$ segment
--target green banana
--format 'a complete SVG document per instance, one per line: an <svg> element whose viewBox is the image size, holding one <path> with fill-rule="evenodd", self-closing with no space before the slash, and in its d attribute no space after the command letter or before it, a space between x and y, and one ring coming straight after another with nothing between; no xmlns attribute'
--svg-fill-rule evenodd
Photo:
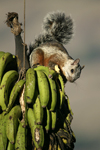
<svg viewBox="0 0 100 150"><path fill-rule="evenodd" d="M9 141L7 148L7 150L14 150L15 148L15 144L11 144Z"/></svg>
<svg viewBox="0 0 100 150"><path fill-rule="evenodd" d="M44 71L48 72L49 70L49 68L45 66L39 65L41 66L36 66L34 69L35 71L38 70L43 72Z"/></svg>
<svg viewBox="0 0 100 150"><path fill-rule="evenodd" d="M73 116L73 113L70 106L69 97L67 95L67 100L68 108L72 116Z"/></svg>
<svg viewBox="0 0 100 150"><path fill-rule="evenodd" d="M33 68L29 68L26 73L26 85L25 89L26 93L26 102L28 103L32 103L35 92L36 85L35 87L36 83L36 79L35 70L34 72Z"/></svg>
<svg viewBox="0 0 100 150"><path fill-rule="evenodd" d="M33 125L36 125L35 115L32 108L29 108L27 112L27 115L28 123L31 128L35 126Z"/></svg>
<svg viewBox="0 0 100 150"><path fill-rule="evenodd" d="M70 126L73 118L73 117L70 113L69 113L66 118L66 119L68 122Z"/></svg>
<svg viewBox="0 0 100 150"><path fill-rule="evenodd" d="M2 51L1 51L0 52L0 58L6 53Z"/></svg>
<svg viewBox="0 0 100 150"><path fill-rule="evenodd" d="M18 131L17 132L15 146L15 150L26 150L26 142L27 144L26 139L26 128L21 127L23 126L23 122L20 121L19 124Z"/></svg>
<svg viewBox="0 0 100 150"><path fill-rule="evenodd" d="M2 79L4 73L5 67L6 69L7 64L13 60L13 55L7 52L7 53L4 54L0 59L0 84Z"/></svg>
<svg viewBox="0 0 100 150"><path fill-rule="evenodd" d="M57 101L57 92L55 80L53 78L53 74L55 74L55 71L53 70L51 70L47 72L44 71L44 72L46 75L48 79L50 87L50 99L48 103L48 108L50 111L54 111L56 107Z"/></svg>
<svg viewBox="0 0 100 150"><path fill-rule="evenodd" d="M32 139L36 148L39 149L41 149L43 147L44 143L44 133L42 125L38 125L36 124L35 115L32 109L30 107L28 110L27 116L28 114L28 121L30 129L31 129Z"/></svg>
<svg viewBox="0 0 100 150"><path fill-rule="evenodd" d="M64 82L62 77L59 73L58 75L58 79L57 77L58 81L59 79L61 91L64 93Z"/></svg>
<svg viewBox="0 0 100 150"><path fill-rule="evenodd" d="M32 136L35 147L40 150L41 149L43 148L44 144L44 131L42 125L35 125L34 128L31 129Z"/></svg>
<svg viewBox="0 0 100 150"><path fill-rule="evenodd" d="M37 75L38 85L39 92L41 105L43 108L46 107L49 101L49 86L48 81L46 76L42 71L36 70Z"/></svg>
<svg viewBox="0 0 100 150"><path fill-rule="evenodd" d="M59 89L60 95L60 109L61 109L63 104L65 100L65 94L60 90Z"/></svg>
<svg viewBox="0 0 100 150"><path fill-rule="evenodd" d="M50 77L56 77L57 76L57 72L53 70L49 69L49 67L43 66L41 66L41 65L34 68L35 72L37 70L44 72L45 72L50 76L48 77L52 76Z"/></svg>
<svg viewBox="0 0 100 150"><path fill-rule="evenodd" d="M53 70L51 70L47 67L43 66L39 66L36 68L34 68L34 70L38 70L44 72L46 75L48 79L50 88L50 96L51 96L49 101L48 104L48 108L50 111L54 111L56 106L57 100L57 93L56 84L54 80L53 79L56 75L57 77L57 73Z"/></svg>
<svg viewBox="0 0 100 150"><path fill-rule="evenodd" d="M7 145L7 141L6 130L6 121L8 116L6 114L5 117L3 112L1 115L0 113L0 150L6 150Z"/></svg>
<svg viewBox="0 0 100 150"><path fill-rule="evenodd" d="M0 149L5 150L6 150L5 146L6 146L4 142L3 143L3 138L1 132L0 134Z"/></svg>
<svg viewBox="0 0 100 150"><path fill-rule="evenodd" d="M43 108L41 106L40 99L38 95L37 97L34 104L33 105L33 110L35 115L35 119L37 124L42 124L43 118Z"/></svg>
<svg viewBox="0 0 100 150"><path fill-rule="evenodd" d="M58 75L58 78L56 80L57 90L58 94L57 92L58 96L59 94L58 101L57 103L59 104L57 104L60 109L61 109L63 104L65 100L64 86L64 82L62 77L59 73ZM59 97L60 97L60 98L59 99Z"/></svg>
<svg viewBox="0 0 100 150"><path fill-rule="evenodd" d="M0 98L1 96L0 104L2 108L2 110L6 110L6 107L8 103L9 95L10 92L15 82L17 81L18 77L18 72L14 70L12 70L7 72L6 72L3 77L0 87Z"/></svg>
<svg viewBox="0 0 100 150"><path fill-rule="evenodd" d="M50 86L51 90L51 95L50 93L51 97L51 98L48 104L48 108L50 111L54 111L56 107L57 101L57 91L55 81L51 79L49 79Z"/></svg>
<svg viewBox="0 0 100 150"><path fill-rule="evenodd" d="M18 95L21 91L21 89L22 89L25 82L25 80L21 80L17 81L12 89L11 93L10 94L9 101L6 111L7 114L11 109Z"/></svg>
<svg viewBox="0 0 100 150"><path fill-rule="evenodd" d="M0 105L0 115L2 112L2 107Z"/></svg>
<svg viewBox="0 0 100 150"><path fill-rule="evenodd" d="M50 129L50 126L51 116L50 112L46 106L46 119L45 117L46 123L45 127L47 134Z"/></svg>
<svg viewBox="0 0 100 150"><path fill-rule="evenodd" d="M5 68L4 70L4 74L3 72L4 75L7 71L11 70L15 70L18 71L17 61L17 57L14 55L11 56L13 57L11 61L9 62L8 63Z"/></svg>
<svg viewBox="0 0 100 150"><path fill-rule="evenodd" d="M7 137L11 143L12 144L16 143L15 142L16 135L18 126L18 118L22 117L21 116L21 107L19 105L15 105L17 106L14 106L11 110L8 115L8 119L6 125L6 131Z"/></svg>
<svg viewBox="0 0 100 150"><path fill-rule="evenodd" d="M51 128L52 126L52 130L54 130L56 126L57 116L57 109L55 112L51 112L51 117L52 123Z"/></svg>

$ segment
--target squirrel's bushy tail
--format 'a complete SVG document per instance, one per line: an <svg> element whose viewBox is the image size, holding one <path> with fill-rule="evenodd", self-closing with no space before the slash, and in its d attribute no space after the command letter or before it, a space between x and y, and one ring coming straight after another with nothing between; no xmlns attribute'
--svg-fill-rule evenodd
<svg viewBox="0 0 100 150"><path fill-rule="evenodd" d="M72 38L73 30L73 22L70 16L64 16L66 15L62 12L56 11L58 12L54 12L47 14L48 15L44 18L43 27L44 31L48 34L53 36L57 41L63 44L64 44L68 43L71 38Z"/></svg>
<svg viewBox="0 0 100 150"><path fill-rule="evenodd" d="M37 47L42 44L46 42L49 42L54 41L59 42L63 44L67 44L72 37L73 31L73 22L70 16L67 16L67 18L63 12L56 11L58 12L56 12L48 13L46 17L44 18L43 25L43 33L38 36L33 43L34 44L30 44L28 54L29 56L31 52Z"/></svg>

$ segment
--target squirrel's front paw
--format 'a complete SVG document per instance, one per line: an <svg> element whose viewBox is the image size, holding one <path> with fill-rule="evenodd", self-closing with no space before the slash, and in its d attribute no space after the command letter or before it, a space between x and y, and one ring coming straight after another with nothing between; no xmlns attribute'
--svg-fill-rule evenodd
<svg viewBox="0 0 100 150"><path fill-rule="evenodd" d="M55 71L58 73L60 73L60 69L59 69L58 65L55 65Z"/></svg>

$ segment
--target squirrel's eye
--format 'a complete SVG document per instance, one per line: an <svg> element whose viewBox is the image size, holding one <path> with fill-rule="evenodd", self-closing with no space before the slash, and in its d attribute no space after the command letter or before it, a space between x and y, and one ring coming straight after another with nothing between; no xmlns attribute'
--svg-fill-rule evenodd
<svg viewBox="0 0 100 150"><path fill-rule="evenodd" d="M74 69L71 69L71 73L74 73Z"/></svg>

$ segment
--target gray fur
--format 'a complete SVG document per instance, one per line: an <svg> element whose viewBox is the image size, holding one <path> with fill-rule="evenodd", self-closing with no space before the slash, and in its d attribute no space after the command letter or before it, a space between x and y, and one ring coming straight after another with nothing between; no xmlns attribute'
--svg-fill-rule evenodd
<svg viewBox="0 0 100 150"><path fill-rule="evenodd" d="M73 22L70 16L64 16L66 15L62 12L57 12L53 13L55 12L51 13L47 14L48 15L44 18L43 27L44 31L50 35L54 36L54 37L57 41L62 43L63 44L69 43L67 42L72 38L73 30Z"/></svg>
<svg viewBox="0 0 100 150"><path fill-rule="evenodd" d="M29 45L29 50L27 51L27 55L29 56L33 50L42 44L46 42L58 42L63 44L67 44L70 40L72 38L73 32L73 22L70 16L67 16L67 18L63 12L58 12L58 11L56 12L48 13L46 17L44 18L43 25L43 33L38 36L35 40L34 43Z"/></svg>

